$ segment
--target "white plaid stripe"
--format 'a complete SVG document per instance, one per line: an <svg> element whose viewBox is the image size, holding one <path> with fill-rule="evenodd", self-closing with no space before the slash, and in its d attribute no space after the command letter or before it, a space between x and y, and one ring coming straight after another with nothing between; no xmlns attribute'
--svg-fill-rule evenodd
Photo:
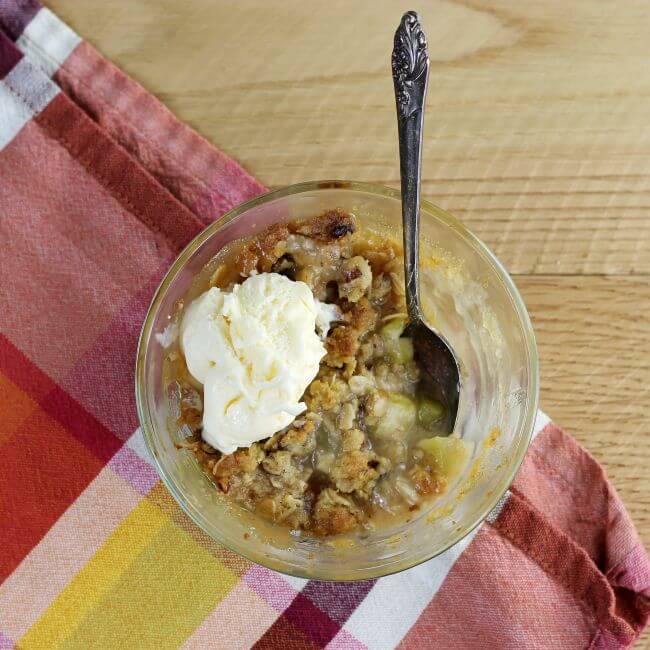
<svg viewBox="0 0 650 650"><path fill-rule="evenodd" d="M81 41L80 37L71 29L46 8L41 8L27 26L16 42L17 46L33 64L39 67L51 78L54 74Z"/></svg>
<svg viewBox="0 0 650 650"><path fill-rule="evenodd" d="M34 116L39 113L49 104L59 91L58 87L42 74L36 74L30 62L22 57L4 79L0 80L0 105L2 109L0 113L0 150L5 147Z"/></svg>

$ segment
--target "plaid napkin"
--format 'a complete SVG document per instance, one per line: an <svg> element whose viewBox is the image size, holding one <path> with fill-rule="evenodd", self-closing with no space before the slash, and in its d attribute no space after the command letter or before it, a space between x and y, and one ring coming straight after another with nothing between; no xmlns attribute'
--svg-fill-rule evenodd
<svg viewBox="0 0 650 650"><path fill-rule="evenodd" d="M459 544L432 561L395 576L354 584L326 583L290 578L254 565L217 545L190 522L159 482L138 432L133 393L133 365L137 338L152 292L175 255L202 227L239 202L265 189L240 167L176 119L159 102L114 67L46 9L31 0L0 0L0 437L0 648L161 648L165 647L260 648L618 648L630 645L646 625L650 607L650 563L621 502L599 466L579 445L540 413L534 441L516 481L486 522Z"/></svg>

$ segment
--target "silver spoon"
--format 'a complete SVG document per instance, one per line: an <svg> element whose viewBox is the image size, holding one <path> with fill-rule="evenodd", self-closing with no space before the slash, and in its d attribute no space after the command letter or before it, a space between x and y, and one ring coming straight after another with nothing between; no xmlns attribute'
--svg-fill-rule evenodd
<svg viewBox="0 0 650 650"><path fill-rule="evenodd" d="M395 91L398 125L402 205L406 301L409 321L405 333L412 338L416 359L422 373L423 388L446 407L449 416L450 430L454 427L457 415L460 389L460 375L458 362L448 343L440 333L426 323L420 306L419 283L419 230L422 130L429 69L429 60L426 38L416 13L410 11L404 14L395 34L392 58L392 71Z"/></svg>

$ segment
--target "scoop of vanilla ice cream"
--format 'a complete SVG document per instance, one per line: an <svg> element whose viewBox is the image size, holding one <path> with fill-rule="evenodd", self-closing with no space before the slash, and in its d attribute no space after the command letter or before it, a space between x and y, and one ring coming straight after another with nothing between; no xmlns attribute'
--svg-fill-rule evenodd
<svg viewBox="0 0 650 650"><path fill-rule="evenodd" d="M204 386L203 438L210 444L226 454L269 436L289 425L307 406L300 400L306 388L317 374L320 361L327 351L316 332L316 326L326 334L331 322L341 316L336 306L319 304L305 283L291 280L276 273L263 273L251 277L228 293L213 287L193 301L187 308L181 322L180 342L190 374Z"/></svg>

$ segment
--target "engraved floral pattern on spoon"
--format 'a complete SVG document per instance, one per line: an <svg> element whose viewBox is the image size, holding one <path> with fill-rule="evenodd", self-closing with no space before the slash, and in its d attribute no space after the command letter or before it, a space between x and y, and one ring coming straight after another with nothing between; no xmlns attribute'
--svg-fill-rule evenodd
<svg viewBox="0 0 650 650"><path fill-rule="evenodd" d="M421 27L418 16L415 12L410 11L404 14L400 25L395 34L392 62L393 76L396 94L396 100L399 117L403 119L407 118L417 110L412 104L411 99L417 83L425 84L425 75L428 53L426 37Z"/></svg>

